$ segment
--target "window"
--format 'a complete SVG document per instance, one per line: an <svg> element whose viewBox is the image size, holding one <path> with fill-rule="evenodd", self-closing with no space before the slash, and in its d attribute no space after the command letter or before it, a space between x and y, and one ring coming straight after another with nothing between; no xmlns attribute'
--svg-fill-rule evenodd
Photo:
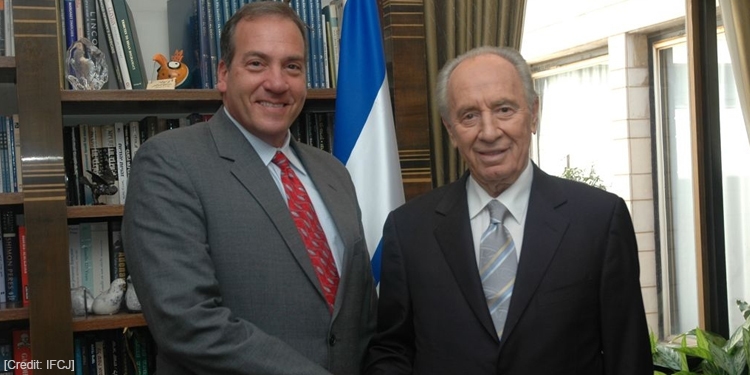
<svg viewBox="0 0 750 375"><path fill-rule="evenodd" d="M579 168L587 174L592 169L602 180L605 186L612 181L611 164L611 140L610 89L608 83L608 68L606 56L563 67L534 74L535 89L539 95L540 103L539 125L533 143L533 159L537 165L548 173L560 176L566 167Z"/></svg>
<svg viewBox="0 0 750 375"><path fill-rule="evenodd" d="M656 187L658 206L658 222L661 288L660 293L662 337L687 331L698 326L697 283L694 210L692 186L693 182L692 170L693 165L690 122L687 41L683 38L654 44L655 135L656 161ZM720 32L717 41L718 48L721 138L726 259L730 332L744 321L734 301L750 299L750 278L745 269L750 262L750 196L750 147L737 97L737 93L724 34Z"/></svg>

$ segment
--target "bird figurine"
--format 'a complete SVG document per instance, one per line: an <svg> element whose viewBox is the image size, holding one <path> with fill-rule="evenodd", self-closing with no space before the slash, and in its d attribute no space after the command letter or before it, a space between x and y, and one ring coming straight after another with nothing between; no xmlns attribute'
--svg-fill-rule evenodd
<svg viewBox="0 0 750 375"><path fill-rule="evenodd" d="M142 311L141 306L139 301L134 287L130 275L127 278L127 288L125 296L126 306L129 311L138 312Z"/></svg>
<svg viewBox="0 0 750 375"><path fill-rule="evenodd" d="M173 78L175 79L175 88L180 88L187 87L189 83L188 79L190 75L190 71L186 64L182 63L183 54L183 50L176 50L168 62L167 59L164 55L158 53L153 56L153 60L159 64L159 68L157 68L157 80Z"/></svg>
<svg viewBox="0 0 750 375"><path fill-rule="evenodd" d="M111 169L105 165L104 172L101 176L89 170L86 171L92 176L91 180L84 176L79 176L79 183L83 184L91 189L93 196L93 204L96 205L104 204L104 202L100 202L99 199L101 195L113 195L118 192L118 188L114 186L115 176Z"/></svg>
<svg viewBox="0 0 750 375"><path fill-rule="evenodd" d="M126 280L122 278L118 278L113 280L108 290L105 291L98 295L94 300L92 308L94 314L101 315L110 315L118 313L120 309L126 289Z"/></svg>
<svg viewBox="0 0 750 375"><path fill-rule="evenodd" d="M84 286L79 286L71 289L71 296L72 312L74 316L86 316L87 314L92 312L94 297L90 291Z"/></svg>

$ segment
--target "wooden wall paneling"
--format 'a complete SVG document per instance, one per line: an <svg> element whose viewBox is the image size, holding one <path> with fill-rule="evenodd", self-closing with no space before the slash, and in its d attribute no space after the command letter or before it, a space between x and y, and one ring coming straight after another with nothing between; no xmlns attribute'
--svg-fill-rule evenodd
<svg viewBox="0 0 750 375"><path fill-rule="evenodd" d="M430 133L427 91L427 71L425 57L424 13L422 0L400 0L396 1L382 0L382 7L384 34L384 45L389 81L394 108L394 117L406 199L409 200L433 188L431 168Z"/></svg>
<svg viewBox="0 0 750 375"><path fill-rule="evenodd" d="M65 184L62 144L62 118L60 100L60 84L58 24L59 11L55 0L14 0L13 5L17 75L18 114L21 127L21 142L25 221L27 229L27 243L29 274L29 291L30 299L29 314L33 359L45 364L47 360L73 360L73 341L70 297ZM62 370L47 370L43 373L70 373Z"/></svg>

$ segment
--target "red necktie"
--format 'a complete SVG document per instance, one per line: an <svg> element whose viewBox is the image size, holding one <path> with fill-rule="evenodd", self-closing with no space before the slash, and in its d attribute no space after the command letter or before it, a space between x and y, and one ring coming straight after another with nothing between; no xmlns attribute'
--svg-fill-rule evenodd
<svg viewBox="0 0 750 375"><path fill-rule="evenodd" d="M327 239L311 201L303 185L294 172L289 161L282 152L277 151L272 160L281 170L281 179L288 201L288 205L293 219L303 240L314 269L317 275L330 310L332 313L338 286L339 276Z"/></svg>

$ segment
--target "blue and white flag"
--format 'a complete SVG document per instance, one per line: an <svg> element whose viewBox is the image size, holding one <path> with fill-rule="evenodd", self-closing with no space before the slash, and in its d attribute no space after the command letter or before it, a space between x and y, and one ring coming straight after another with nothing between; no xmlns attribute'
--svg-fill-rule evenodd
<svg viewBox="0 0 750 375"><path fill-rule="evenodd" d="M379 15L376 0L347 0L345 4L341 34L335 117L333 154L345 164L353 179L362 213L362 218L366 240L372 260L373 272L377 284L380 279L380 254L383 225L390 211L404 203L404 195L386 70Z"/></svg>

